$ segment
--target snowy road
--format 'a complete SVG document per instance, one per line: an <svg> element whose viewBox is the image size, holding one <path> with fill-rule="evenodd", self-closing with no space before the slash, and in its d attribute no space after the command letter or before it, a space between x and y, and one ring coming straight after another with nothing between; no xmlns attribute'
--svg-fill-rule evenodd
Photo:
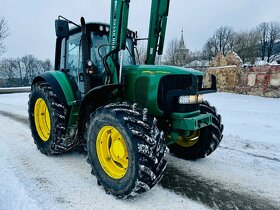
<svg viewBox="0 0 280 210"><path fill-rule="evenodd" d="M86 162L86 157L75 152L57 157L46 157L39 152L33 143L28 126L27 115L27 107L28 93L0 95L0 121L1 125L0 134L0 209L147 209L280 209L280 127L278 123L280 116L280 99L272 99L221 93L206 96L210 102L215 105L222 116L225 127L224 138L219 148L211 155L205 159L194 161L187 161L168 155L167 158L169 163L163 179L160 184L148 192L133 199L124 201L116 199L110 195L106 195L103 189L97 185L95 177L90 174L90 167Z"/></svg>

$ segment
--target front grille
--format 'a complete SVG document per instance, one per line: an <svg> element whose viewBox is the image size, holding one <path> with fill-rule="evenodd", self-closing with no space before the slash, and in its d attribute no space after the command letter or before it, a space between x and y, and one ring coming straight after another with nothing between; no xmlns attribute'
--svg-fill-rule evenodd
<svg viewBox="0 0 280 210"><path fill-rule="evenodd" d="M192 104L188 105L178 104L178 97L173 97L172 101L167 102L166 99L167 93L172 90L188 90L192 89L192 79L191 75L168 75L163 77L160 81L158 91L158 104L159 108L165 112L180 112L178 113L190 112L195 111L199 109L199 105L197 104ZM167 103L171 103L171 110L169 110L170 108Z"/></svg>

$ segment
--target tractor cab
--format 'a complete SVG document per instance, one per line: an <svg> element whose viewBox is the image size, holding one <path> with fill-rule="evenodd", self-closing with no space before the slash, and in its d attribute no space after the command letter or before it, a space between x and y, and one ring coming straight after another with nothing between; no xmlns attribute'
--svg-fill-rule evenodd
<svg viewBox="0 0 280 210"><path fill-rule="evenodd" d="M109 37L110 25L99 23L89 23L85 25L87 33L85 35L90 44L84 45L82 43L82 35L81 27L75 27L69 30L69 32L62 35L62 36L57 32L56 54L55 63L55 69L65 72L71 82L71 86L75 91L75 96L81 99L82 95L92 88L106 84L106 77L109 75L104 66L104 59L110 50ZM135 33L127 29L126 49L124 50L123 65L135 65L134 43ZM89 59L87 59L87 64L86 69L83 69L83 51L89 52ZM89 83L87 90L85 87L85 82ZM82 49L87 48L89 49Z"/></svg>

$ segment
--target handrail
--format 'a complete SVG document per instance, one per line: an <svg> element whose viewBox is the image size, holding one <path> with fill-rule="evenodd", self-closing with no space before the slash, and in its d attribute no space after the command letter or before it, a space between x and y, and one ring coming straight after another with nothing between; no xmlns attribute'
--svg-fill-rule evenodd
<svg viewBox="0 0 280 210"><path fill-rule="evenodd" d="M0 94L16 93L29 92L31 91L31 87L29 86L25 87L14 87L4 88L0 88Z"/></svg>

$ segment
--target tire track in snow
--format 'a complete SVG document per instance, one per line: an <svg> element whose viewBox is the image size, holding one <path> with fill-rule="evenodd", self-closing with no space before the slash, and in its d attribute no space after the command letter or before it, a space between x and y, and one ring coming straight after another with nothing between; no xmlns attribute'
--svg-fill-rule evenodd
<svg viewBox="0 0 280 210"><path fill-rule="evenodd" d="M24 124L28 126L29 125L29 121L27 117L22 116L11 113L6 111L0 110L0 115L7 117L11 119L19 122Z"/></svg>
<svg viewBox="0 0 280 210"><path fill-rule="evenodd" d="M240 192L236 192L225 188L221 183L214 182L198 175L196 176L192 175L192 173L188 174L169 164L168 165L163 178L160 183L162 187L173 192L184 196L197 202L203 203L205 205L215 209L242 209L246 210L250 209L259 210L268 209L275 210L279 209L279 206L272 204L271 201L263 198L255 197L251 195ZM11 119L19 122L24 124L28 126L28 118L26 117L17 115L6 111L0 110L0 114ZM257 157L279 162L279 159L274 159L264 156L263 157L248 153L250 155ZM229 148L223 148L226 149L231 149Z"/></svg>
<svg viewBox="0 0 280 210"><path fill-rule="evenodd" d="M247 152L240 150L228 147L222 146L219 147L227 150L230 150L246 154L247 155L249 155L255 157L262 158L273 161L280 162L280 159L276 158L274 158L262 155L255 154L248 152Z"/></svg>
<svg viewBox="0 0 280 210"><path fill-rule="evenodd" d="M169 164L168 164L165 172L160 184L164 188L170 190L176 193L187 197L197 202L201 202L201 203L214 209L222 209L256 210L270 209L271 210L279 210L279 206L273 204L270 200L247 194L242 192L238 192L231 190L227 189L220 183L211 180L207 180L198 174L196 176L191 173L188 174Z"/></svg>

